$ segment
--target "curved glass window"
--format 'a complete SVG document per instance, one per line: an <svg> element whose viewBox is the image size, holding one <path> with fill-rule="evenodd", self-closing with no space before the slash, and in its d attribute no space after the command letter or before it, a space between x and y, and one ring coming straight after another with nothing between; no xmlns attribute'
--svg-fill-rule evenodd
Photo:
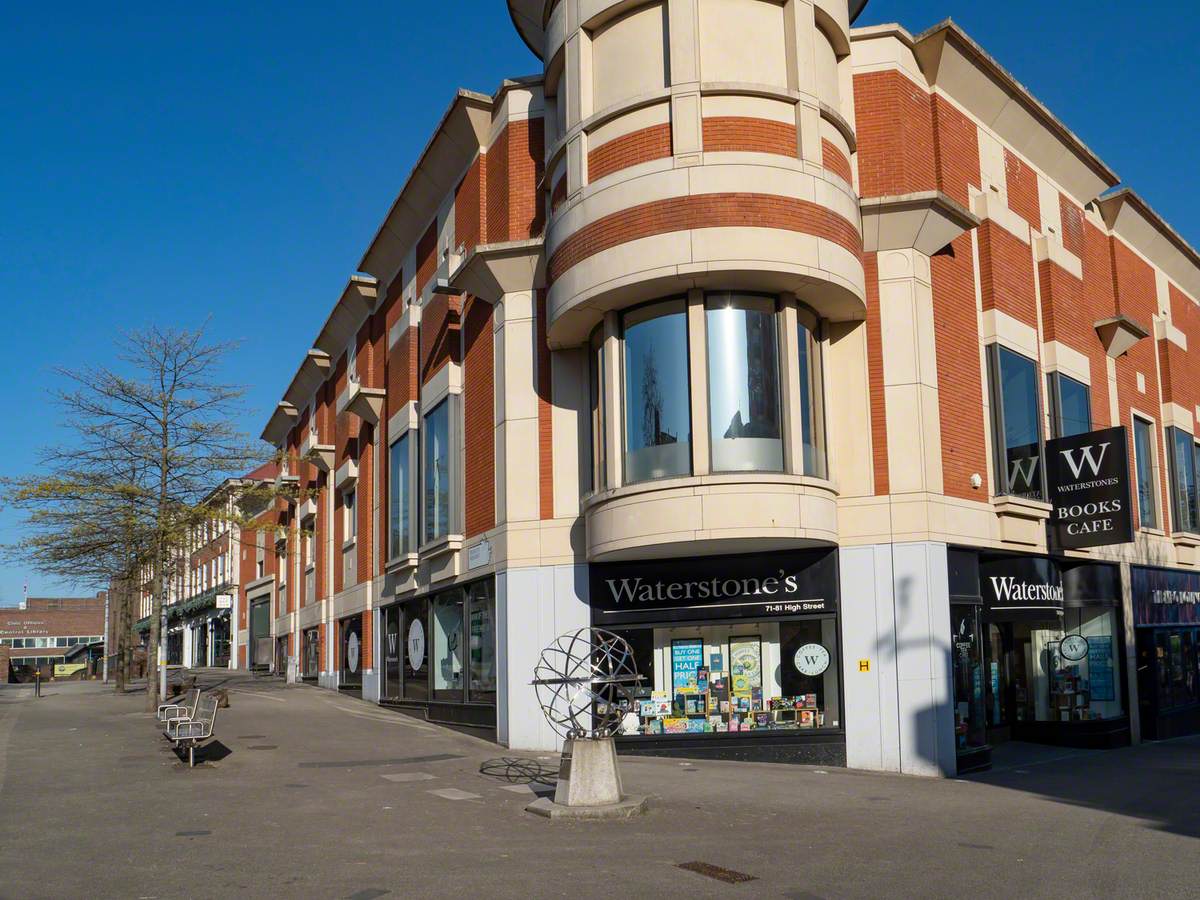
<svg viewBox="0 0 1200 900"><path fill-rule="evenodd" d="M589 371L592 444L591 489L596 491L603 490L606 486L606 426L604 412L606 398L603 384L604 372L604 339L603 328L599 327L593 333L589 342Z"/></svg>
<svg viewBox="0 0 1200 900"><path fill-rule="evenodd" d="M779 396L778 343L775 299L732 294L713 294L706 299L710 431L713 471L783 471L783 453Z"/></svg>
<svg viewBox="0 0 1200 900"><path fill-rule="evenodd" d="M812 331L801 322L798 326L798 348L799 392L802 435L802 452L803 474L821 478L827 477L826 459L824 446L823 385L820 363L820 345Z"/></svg>
<svg viewBox="0 0 1200 900"><path fill-rule="evenodd" d="M624 347L624 413L625 423L624 482L631 483L665 477L691 474L691 435L686 304L680 299L655 304L631 311L623 317Z"/></svg>

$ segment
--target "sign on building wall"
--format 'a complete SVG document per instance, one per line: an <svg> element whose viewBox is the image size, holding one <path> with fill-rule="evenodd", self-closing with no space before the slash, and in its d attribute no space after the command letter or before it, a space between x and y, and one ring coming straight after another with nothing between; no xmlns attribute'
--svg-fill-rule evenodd
<svg viewBox="0 0 1200 900"><path fill-rule="evenodd" d="M783 617L834 612L837 608L837 555L832 549L738 555L594 564L590 567L590 601L595 625L698 620Z"/></svg>
<svg viewBox="0 0 1200 900"><path fill-rule="evenodd" d="M1047 474L1049 499L1053 507L1049 524L1051 545L1056 549L1080 549L1132 542L1133 538L1132 508L1126 431L1124 426L1051 440L1047 444Z"/></svg>
<svg viewBox="0 0 1200 900"><path fill-rule="evenodd" d="M1139 626L1178 625L1200 625L1200 573L1134 566L1131 570L1131 587L1134 610L1134 625Z"/></svg>

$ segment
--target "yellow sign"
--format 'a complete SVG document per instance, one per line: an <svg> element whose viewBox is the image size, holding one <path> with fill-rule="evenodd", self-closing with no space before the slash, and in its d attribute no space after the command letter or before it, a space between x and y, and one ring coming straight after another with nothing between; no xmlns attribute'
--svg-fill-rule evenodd
<svg viewBox="0 0 1200 900"><path fill-rule="evenodd" d="M54 669L54 677L64 677L69 676L87 668L86 664L55 664Z"/></svg>
<svg viewBox="0 0 1200 900"><path fill-rule="evenodd" d="M860 673L866 673L870 672L871 663L869 659L861 659L858 661L858 665Z"/></svg>

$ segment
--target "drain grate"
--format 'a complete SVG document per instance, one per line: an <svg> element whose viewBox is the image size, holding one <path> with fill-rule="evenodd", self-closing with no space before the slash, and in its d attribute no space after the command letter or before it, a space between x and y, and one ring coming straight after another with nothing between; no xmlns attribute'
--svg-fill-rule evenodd
<svg viewBox="0 0 1200 900"><path fill-rule="evenodd" d="M264 739L268 736L260 734L255 734L251 735L239 735L238 739L242 740L257 739Z"/></svg>
<svg viewBox="0 0 1200 900"><path fill-rule="evenodd" d="M433 755L377 760L338 761L326 762L307 762L299 764L299 768L346 768L401 765L407 764L453 760L465 758L461 755L453 754L438 754Z"/></svg>
<svg viewBox="0 0 1200 900"><path fill-rule="evenodd" d="M209 830L196 830L194 831L179 831L175 833L175 836L180 837L189 837L208 836L213 833Z"/></svg>
<svg viewBox="0 0 1200 900"><path fill-rule="evenodd" d="M277 749L277 745L254 745L247 748L251 750L262 751L274 750Z"/></svg>
<svg viewBox="0 0 1200 900"><path fill-rule="evenodd" d="M678 868L693 872L728 884L735 884L757 880L756 876L728 869L709 863L698 861L677 864Z"/></svg>

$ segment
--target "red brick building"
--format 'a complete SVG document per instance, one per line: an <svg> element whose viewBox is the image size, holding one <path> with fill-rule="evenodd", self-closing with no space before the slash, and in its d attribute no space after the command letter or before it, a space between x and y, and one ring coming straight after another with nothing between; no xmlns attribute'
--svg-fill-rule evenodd
<svg viewBox="0 0 1200 900"><path fill-rule="evenodd" d="M28 598L24 607L0 608L0 647L5 647L12 667L23 669L28 675L35 669L41 669L44 676L49 677L71 649L80 644L89 645L102 643L104 639L106 593L102 592L94 597L72 598Z"/></svg>
<svg viewBox="0 0 1200 900"><path fill-rule="evenodd" d="M986 762L992 743L1018 739L1103 747L1200 728L1200 520L1196 484L1200 368L1188 348L1200 339L1200 256L1062 122L950 21L915 35L899 25L853 28L862 0L651 0L639 3L508 0L516 27L543 65L538 75L505 81L493 95L459 91L297 369L262 436L290 459L283 474L312 495L261 513L289 537L271 546L241 541L240 664L295 663L299 675L431 719L470 727L513 747L555 746L529 683L541 649L568 629L603 625L626 639L647 682L620 735L626 750L818 761L919 774L947 774ZM1134 539L1068 549L1048 528L1071 507L1051 503L1048 441L1093 435L1094 464L1127 456L1117 475Z"/></svg>

